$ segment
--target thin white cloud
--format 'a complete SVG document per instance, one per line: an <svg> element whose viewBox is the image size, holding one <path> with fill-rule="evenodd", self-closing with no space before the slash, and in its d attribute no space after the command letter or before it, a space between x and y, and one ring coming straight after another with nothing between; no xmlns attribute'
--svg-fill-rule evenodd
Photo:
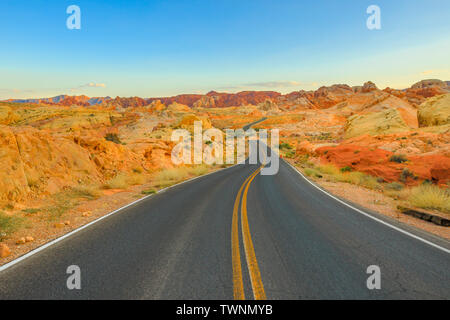
<svg viewBox="0 0 450 320"><path fill-rule="evenodd" d="M299 86L302 84L296 81L270 81L268 82L263 82L249 83L243 86L253 87L257 87L274 88L282 88Z"/></svg>
<svg viewBox="0 0 450 320"><path fill-rule="evenodd" d="M91 82L86 85L89 87L100 87L105 88L106 86L106 84L102 83L95 83Z"/></svg>
<svg viewBox="0 0 450 320"><path fill-rule="evenodd" d="M426 70L420 73L423 75L429 75L435 73L435 70Z"/></svg>
<svg viewBox="0 0 450 320"><path fill-rule="evenodd" d="M106 88L106 84L104 83L99 83L89 82L91 83L87 83L74 88L69 88L70 92L74 92L85 88Z"/></svg>
<svg viewBox="0 0 450 320"><path fill-rule="evenodd" d="M301 85L302 85L302 83L295 81L269 81L267 82L259 82L242 84L234 86L230 86L220 87L219 90L231 91L242 90L248 90L258 88L275 89L279 89L293 87L297 87Z"/></svg>

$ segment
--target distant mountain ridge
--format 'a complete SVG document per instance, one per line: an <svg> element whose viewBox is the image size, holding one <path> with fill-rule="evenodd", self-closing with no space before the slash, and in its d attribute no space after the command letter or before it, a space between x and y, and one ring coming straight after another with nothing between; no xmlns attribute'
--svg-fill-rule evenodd
<svg viewBox="0 0 450 320"><path fill-rule="evenodd" d="M110 96L104 97L88 97L84 95L77 96L61 95L57 96L48 98L32 99L9 99L4 101L10 102L21 103L34 103L38 104L42 103L47 104L70 105L74 104L79 105L87 105L85 106L101 104L111 100Z"/></svg>
<svg viewBox="0 0 450 320"><path fill-rule="evenodd" d="M156 97L152 98L130 97L90 97L83 95L77 96L61 95L49 98L33 99L7 99L6 102L44 104L69 106L76 105L81 106L104 105L120 106L124 108L133 107L141 107L146 106L157 100L166 105L169 105L173 103L177 103L186 105L192 108L220 108L247 105L255 105L263 103L267 100L283 104L296 104L311 108L328 108L344 101L350 96L357 94L365 94L376 91L380 91L373 82L369 81L362 86L355 86L351 87L345 84L337 84L330 86L323 86L314 91L295 91L284 95L278 92L272 91L244 91L236 93L224 93L211 91L206 94L185 94L169 97ZM450 92L450 81L443 81L435 79L425 79L414 84L409 88L402 90L388 88L381 90L397 97L406 99L411 103L418 105L426 98L436 95Z"/></svg>

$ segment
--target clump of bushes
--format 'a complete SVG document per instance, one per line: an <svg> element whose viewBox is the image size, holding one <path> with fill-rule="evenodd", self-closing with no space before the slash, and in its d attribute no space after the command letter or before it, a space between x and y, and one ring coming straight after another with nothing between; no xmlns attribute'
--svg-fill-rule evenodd
<svg viewBox="0 0 450 320"><path fill-rule="evenodd" d="M385 188L388 190L400 191L401 190L404 188L404 185L398 182L391 182L393 183L389 183L385 185Z"/></svg>
<svg viewBox="0 0 450 320"><path fill-rule="evenodd" d="M294 158L295 156L295 151L293 150L286 152L285 155L286 158Z"/></svg>
<svg viewBox="0 0 450 320"><path fill-rule="evenodd" d="M181 180L187 177L188 175L188 171L186 167L181 167L177 168L174 168L162 170L156 175L155 180L158 181L168 181Z"/></svg>
<svg viewBox="0 0 450 320"><path fill-rule="evenodd" d="M122 144L122 143L117 134L115 133L109 133L105 135L105 140L110 141L117 144Z"/></svg>
<svg viewBox="0 0 450 320"><path fill-rule="evenodd" d="M105 185L103 186L107 189L126 189L130 186L142 184L146 182L146 179L144 175L136 173L131 174L121 173L120 173L113 178L107 181Z"/></svg>
<svg viewBox="0 0 450 320"><path fill-rule="evenodd" d="M417 178L412 171L411 172L408 168L404 168L401 173L400 176L400 181L405 182L409 178L413 178L411 179L417 180Z"/></svg>
<svg viewBox="0 0 450 320"><path fill-rule="evenodd" d="M340 173L339 169L335 166L330 164L326 164L324 165L319 165L317 168L321 173L330 175L334 176L338 176Z"/></svg>
<svg viewBox="0 0 450 320"><path fill-rule="evenodd" d="M288 143L282 143L279 145L279 149L284 149L291 150L293 147Z"/></svg>
<svg viewBox="0 0 450 320"><path fill-rule="evenodd" d="M346 167L339 169L335 166L331 164L325 165L318 165L317 170L321 173L328 175L330 179L339 182L344 182L362 186L371 189L381 189L381 186L376 177L371 176L361 172L353 171L348 171L350 167Z"/></svg>
<svg viewBox="0 0 450 320"><path fill-rule="evenodd" d="M86 198L91 200L99 198L102 194L98 187L96 186L84 186L80 185L72 188L71 193L74 197Z"/></svg>
<svg viewBox="0 0 450 320"><path fill-rule="evenodd" d="M148 195L156 193L156 190L152 189L148 189L150 190L143 190L141 193L141 194Z"/></svg>
<svg viewBox="0 0 450 320"><path fill-rule="evenodd" d="M314 169L310 168L306 168L305 170L305 174L308 176L312 176L315 177L320 178L324 177L320 174L320 172Z"/></svg>
<svg viewBox="0 0 450 320"><path fill-rule="evenodd" d="M450 193L448 189L446 190L432 184L424 184L411 188L410 193L408 200L411 204L417 207L431 209L436 209L445 212L450 213Z"/></svg>
<svg viewBox="0 0 450 320"><path fill-rule="evenodd" d="M18 230L23 224L24 223L24 219L13 215L9 215L5 213L0 211L0 241L2 241L7 238L14 232Z"/></svg>
<svg viewBox="0 0 450 320"><path fill-rule="evenodd" d="M398 154L400 155L392 155L389 160L390 162L403 163L408 161L408 160L405 155Z"/></svg>
<svg viewBox="0 0 450 320"><path fill-rule="evenodd" d="M155 176L155 181L161 184L165 185L164 181L165 182L174 182L183 180L191 176L197 176L205 174L210 170L210 166L204 164L198 165L190 167L179 167L168 169L162 170Z"/></svg>

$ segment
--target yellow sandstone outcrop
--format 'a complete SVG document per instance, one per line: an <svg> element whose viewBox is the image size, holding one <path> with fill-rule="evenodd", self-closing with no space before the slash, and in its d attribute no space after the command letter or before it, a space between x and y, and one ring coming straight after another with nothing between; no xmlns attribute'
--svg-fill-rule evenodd
<svg viewBox="0 0 450 320"><path fill-rule="evenodd" d="M445 94L430 98L420 105L418 111L418 118L420 126L423 127L450 124L450 94Z"/></svg>
<svg viewBox="0 0 450 320"><path fill-rule="evenodd" d="M396 133L410 130L410 127L406 123L400 111L396 109L389 109L384 111L352 116L348 118L345 128L345 138L350 138L366 134L374 135Z"/></svg>

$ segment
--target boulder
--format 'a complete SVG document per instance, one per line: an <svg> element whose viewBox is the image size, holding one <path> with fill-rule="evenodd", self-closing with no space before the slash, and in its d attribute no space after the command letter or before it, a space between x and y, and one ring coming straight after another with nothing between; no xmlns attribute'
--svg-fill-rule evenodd
<svg viewBox="0 0 450 320"><path fill-rule="evenodd" d="M9 248L6 244L0 244L0 258L4 258L10 255L11 253L10 249Z"/></svg>

